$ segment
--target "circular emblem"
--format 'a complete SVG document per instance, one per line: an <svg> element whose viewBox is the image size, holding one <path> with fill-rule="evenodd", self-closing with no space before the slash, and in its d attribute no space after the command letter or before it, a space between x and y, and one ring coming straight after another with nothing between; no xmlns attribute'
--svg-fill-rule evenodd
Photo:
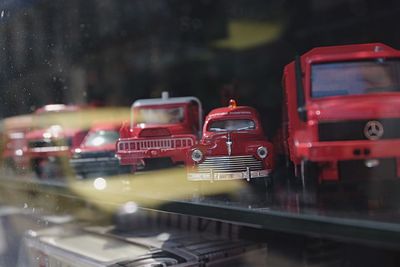
<svg viewBox="0 0 400 267"><path fill-rule="evenodd" d="M368 122L367 122L364 128L364 134L367 139L372 140L376 140L380 139L383 135L384 133L384 129L382 124L378 121L370 121Z"/></svg>

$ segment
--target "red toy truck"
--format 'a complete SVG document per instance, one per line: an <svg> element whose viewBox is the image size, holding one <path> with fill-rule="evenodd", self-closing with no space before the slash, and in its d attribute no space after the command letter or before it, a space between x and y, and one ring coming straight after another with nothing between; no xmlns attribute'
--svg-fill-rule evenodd
<svg viewBox="0 0 400 267"><path fill-rule="evenodd" d="M117 155L120 160L120 165L131 165L134 172L139 165L158 165L153 163L163 161L163 159L175 163L184 162L186 155L186 150L196 143L201 131L202 119L202 107L200 101L194 97L169 97L168 93L164 92L161 99L144 99L135 101L131 108L131 121L130 126L124 125L120 131L120 138L117 143Z"/></svg>
<svg viewBox="0 0 400 267"><path fill-rule="evenodd" d="M293 164L295 176L300 177L304 189L313 188L319 183L330 181L347 181L370 178L389 179L400 178L400 51L379 43L338 46L316 48L308 52L286 66L284 70L283 82L284 94L283 125L282 129L285 151L288 158Z"/></svg>
<svg viewBox="0 0 400 267"><path fill-rule="evenodd" d="M30 157L32 169L39 178L46 178L59 177L65 174L64 171L69 165L67 160L71 155L71 149L78 147L87 133L87 130L78 128L73 126L66 127L61 125L64 119L63 115L67 113L79 111L79 107L75 106L69 106L61 104L52 104L39 109L35 113L38 123L41 124L39 129L31 131L26 134L26 138L28 145L26 153Z"/></svg>
<svg viewBox="0 0 400 267"><path fill-rule="evenodd" d="M250 179L270 176L274 166L274 158L273 145L265 137L257 111L254 108L245 106L236 106L235 100L231 100L229 107L218 108L211 111L206 118L203 130L203 134L202 138L198 144L194 146L188 151L186 163L187 167L187 179L193 181L209 181L243 179L250 181Z"/></svg>

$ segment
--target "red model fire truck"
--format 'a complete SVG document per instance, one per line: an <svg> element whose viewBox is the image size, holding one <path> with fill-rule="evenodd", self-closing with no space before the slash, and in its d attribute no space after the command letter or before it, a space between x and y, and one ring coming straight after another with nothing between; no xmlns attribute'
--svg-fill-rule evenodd
<svg viewBox="0 0 400 267"><path fill-rule="evenodd" d="M191 148L188 152L187 157L187 174L188 180L196 181L209 180L209 181L243 179L250 181L250 179L269 176L274 166L274 158L273 145L265 137L257 111L254 108L246 106L237 106L235 101L231 99L229 107L218 108L211 111L206 118L203 130L203 136L199 143Z"/></svg>
<svg viewBox="0 0 400 267"><path fill-rule="evenodd" d="M138 166L143 164L148 167L165 159L173 163L184 162L186 155L186 150L196 143L201 131L202 119L202 107L200 101L194 97L169 97L168 93L164 92L161 99L144 99L135 101L131 108L131 121L130 126L124 125L120 131L120 138L117 143L117 156L119 157L121 165L131 165L134 172Z"/></svg>
<svg viewBox="0 0 400 267"><path fill-rule="evenodd" d="M293 166L296 176L301 178L303 188L312 187L326 181L345 181L372 178L389 179L400 178L400 51L379 43L315 48L289 64L284 69L283 83L284 93L283 126L282 130L286 154Z"/></svg>
<svg viewBox="0 0 400 267"><path fill-rule="evenodd" d="M61 104L54 104L45 106L37 110L35 114L38 124L42 124L39 129L31 131L26 134L26 138L28 145L26 152L31 161L32 168L37 176L41 178L60 177L69 165L67 160L71 155L71 149L78 147L87 133L87 130L76 127L71 125L67 127L65 125L61 125L64 119L64 114L78 111L80 107L74 106L69 106Z"/></svg>

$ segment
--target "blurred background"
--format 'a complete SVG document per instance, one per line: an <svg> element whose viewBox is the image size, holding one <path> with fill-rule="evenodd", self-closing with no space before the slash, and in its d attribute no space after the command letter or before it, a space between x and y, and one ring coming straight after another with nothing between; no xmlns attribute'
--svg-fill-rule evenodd
<svg viewBox="0 0 400 267"><path fill-rule="evenodd" d="M284 193L277 207L264 205L259 198L249 199L254 193L240 183L224 184L210 183L201 190L218 196L209 200L199 197L199 189L187 181L184 167L132 175L127 171L118 178L89 177L65 175L73 179L62 180L53 165L55 156L49 156L46 173L40 172L41 163L22 158L26 147L40 151L42 147L58 146L65 150L78 147L86 134L98 133L108 148L99 154L105 161L117 163L114 150L121 123L129 120L129 106L137 99L160 97L162 91L169 91L171 97L192 96L199 98L206 114L213 108L227 105L230 98L235 98L239 105L253 106L258 110L265 125L265 133L272 138L280 123L282 90L281 83L283 67L295 58L314 47L379 41L400 50L400 33L397 29L400 21L400 0L334 0L330 1L306 0L74 0L0 0L0 120L0 130L8 139L1 144L3 150L1 160L12 167L12 172L2 169L0 194L0 266L15 266L21 236L28 230L50 227L52 221L36 217L46 212L76 216L77 221L115 223L116 211L125 203L131 204L134 193L139 206L156 207L163 211L183 213L190 231L202 228L195 223L204 217L219 218L229 231L217 222L215 228L220 236L236 237L235 228L229 222L237 220L246 226L237 230L238 236L269 243L268 250L286 260L295 257L295 262L280 266L298 266L299 261L308 266L304 255L315 248L325 256L329 251L339 264L333 266L354 266L348 258L356 257L365 258L359 266L367 266L375 255L381 256L377 263L384 265L393 258L400 262L398 248L400 238L398 197L400 189L391 191L393 207L382 209L376 196L371 202L363 195L357 200L359 192L350 188L351 205L343 196L349 192L334 192L336 199L327 193L326 207L318 203L313 210L299 210L299 195ZM341 220L337 231L325 220L316 226L313 215L334 215L348 223L348 218L393 224L376 227L371 223L360 234L359 222L343 231ZM380 245L380 237L398 250L386 254L375 247L350 249L337 241L350 240L345 237L355 232L357 244L374 240ZM69 105L55 108L65 109L58 118L39 109L45 105L58 103ZM325 230L326 234L317 237L332 237L327 246L324 239L311 239L309 234ZM245 228L257 224L269 229L261 233ZM308 225L303 226L303 217L296 224L292 221L305 212ZM50 137L61 137L65 143L53 143ZM118 219L131 226L131 218L122 217ZM303 237L282 235L282 229ZM220 196L221 193L240 192L232 197ZM69 169L68 159L57 163ZM18 211L7 209L4 203L16 206ZM21 212L24 216L29 213L29 221L18 217ZM61 126L70 131L63 136ZM189 203L171 202L165 200L181 200ZM132 215L139 208L134 202ZM290 213L287 222L283 212ZM168 217L166 225L174 225ZM182 231L181 219L176 221ZM264 202L271 200L262 195ZM192 220L189 215L200 216ZM149 220L159 222L151 216Z"/></svg>
<svg viewBox="0 0 400 267"><path fill-rule="evenodd" d="M157 97L166 89L174 96L195 95L202 101L206 111L223 104L231 97L236 97L240 104L254 105L263 114L269 111L279 111L281 91L280 84L283 66L292 60L294 56L317 46L379 41L400 48L400 34L395 29L399 21L400 2L396 1L344 0L329 1L307 0L303 1L277 0L266 1L222 0L183 1L177 0L94 0L78 1L40 0L2 0L0 7L0 102L0 116L4 117L31 112L38 107L51 103L111 105L130 105L136 98ZM278 117L274 115L269 119L275 122Z"/></svg>

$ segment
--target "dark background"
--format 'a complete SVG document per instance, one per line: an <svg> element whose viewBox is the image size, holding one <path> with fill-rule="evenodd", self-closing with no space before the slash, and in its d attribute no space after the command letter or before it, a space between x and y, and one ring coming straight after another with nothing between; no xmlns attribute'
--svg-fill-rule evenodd
<svg viewBox="0 0 400 267"><path fill-rule="evenodd" d="M28 113L45 104L62 103L117 105L129 106L136 98L158 97L163 90L168 90L174 96L194 95L200 98L206 110L225 104L230 97L235 97L240 104L252 105L258 108L264 119L276 122L279 116L281 92L280 82L283 68L296 55L317 46L370 42L382 42L400 49L400 33L397 28L400 21L400 1L343 0L327 1L313 0L293 1L275 0L271 1L219 0L58 0L29 1L25 0L2 0L0 4L0 117Z"/></svg>

